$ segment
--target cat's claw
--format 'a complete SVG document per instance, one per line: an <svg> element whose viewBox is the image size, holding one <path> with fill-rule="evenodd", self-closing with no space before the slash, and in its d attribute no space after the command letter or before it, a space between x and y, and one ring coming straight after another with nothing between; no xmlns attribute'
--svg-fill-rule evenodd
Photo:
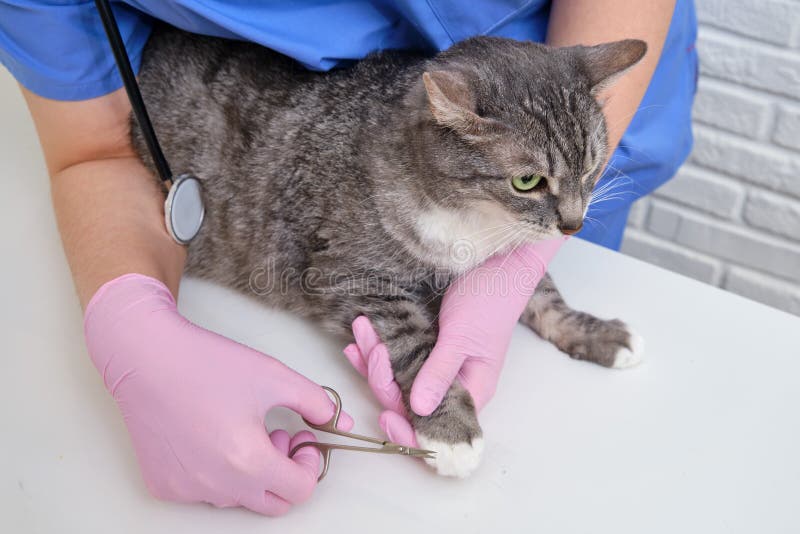
<svg viewBox="0 0 800 534"><path fill-rule="evenodd" d="M444 476L452 476L460 478L466 478L476 469L480 462L483 453L484 443L481 437L474 438L471 442L447 443L427 437L417 432L417 441L421 448L435 451L436 455L432 458L426 458L425 462L436 469L438 474Z"/></svg>
<svg viewBox="0 0 800 534"><path fill-rule="evenodd" d="M642 337L634 332L630 332L629 343L628 341L629 347L621 347L616 354L613 366L613 368L623 369L635 366L641 363L644 351L644 341Z"/></svg>

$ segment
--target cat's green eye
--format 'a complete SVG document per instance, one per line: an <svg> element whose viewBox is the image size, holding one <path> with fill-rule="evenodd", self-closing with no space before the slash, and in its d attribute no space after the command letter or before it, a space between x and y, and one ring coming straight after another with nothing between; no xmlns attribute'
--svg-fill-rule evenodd
<svg viewBox="0 0 800 534"><path fill-rule="evenodd" d="M531 190L535 188L544 178L540 175L525 175L527 176L516 177L512 179L512 184L514 188L518 191L522 192L526 192Z"/></svg>

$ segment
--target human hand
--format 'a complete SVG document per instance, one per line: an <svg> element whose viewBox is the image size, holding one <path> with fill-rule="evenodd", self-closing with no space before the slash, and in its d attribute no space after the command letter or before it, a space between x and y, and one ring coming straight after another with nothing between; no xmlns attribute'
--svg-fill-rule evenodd
<svg viewBox="0 0 800 534"><path fill-rule="evenodd" d="M419 416L428 416L435 410L456 377L472 396L479 412L494 394L513 330L549 263L566 238L562 237L521 247L509 254L495 256L453 282L444 295L439 316L439 334L437 343L415 379L410 393L410 407ZM414 432L405 416L405 409L400 388L394 380L388 351L366 317L362 316L353 321L353 331L356 343L346 346L344 353L350 362L368 381L373 392L386 410L379 418L380 426L392 441L416 447Z"/></svg>
<svg viewBox="0 0 800 534"><path fill-rule="evenodd" d="M263 420L268 410L276 406L285 406L317 425L331 420L335 406L322 388L273 358L197 326L179 315L173 296L160 281L138 274L127 274L109 282L99 289L87 306L84 323L85 335L91 358L123 414L147 488L157 498L181 502L207 502L220 507L242 506L269 516L280 515L309 498L317 483L319 456L316 449L307 446L289 458L288 453L296 444L315 439L312 433L303 430L292 437L282 429L267 433ZM343 412L339 427L348 431L354 422Z"/></svg>

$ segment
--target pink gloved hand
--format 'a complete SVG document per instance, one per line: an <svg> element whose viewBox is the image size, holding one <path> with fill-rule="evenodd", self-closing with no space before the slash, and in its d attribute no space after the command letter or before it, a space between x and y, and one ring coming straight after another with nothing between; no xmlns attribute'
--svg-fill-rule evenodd
<svg viewBox="0 0 800 534"><path fill-rule="evenodd" d="M314 423L323 423L331 419L335 407L323 389L277 360L197 326L180 316L170 291L158 280L137 274L127 274L103 285L87 305L84 324L86 341L91 358L123 414L147 488L157 498L181 502L207 502L220 507L243 506L264 515L279 515L309 498L317 483L319 456L315 448L301 448L291 460L287 452L298 442L315 439L310 432L298 432L293 438L281 429L268 434L263 420L270 407L285 406ZM343 429L352 428L352 419L345 415L340 424Z"/></svg>
<svg viewBox="0 0 800 534"><path fill-rule="evenodd" d="M412 410L420 416L431 415L456 377L473 397L477 410L481 410L494 394L513 329L552 259L567 237L561 237L520 247L509 254L493 256L480 266L466 273L451 284L443 298L439 319L439 336L436 344L414 381L409 402ZM406 418L399 387L394 381L387 348L382 344L367 318L362 315L353 322L353 330L356 343L346 346L344 353L353 366L368 379L371 389L386 410L380 415L379 424L392 441L412 446L416 445L413 429Z"/></svg>

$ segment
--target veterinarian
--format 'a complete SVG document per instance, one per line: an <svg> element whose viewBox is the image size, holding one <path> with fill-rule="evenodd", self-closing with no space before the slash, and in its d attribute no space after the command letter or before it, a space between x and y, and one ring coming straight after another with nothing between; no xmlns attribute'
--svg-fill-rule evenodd
<svg viewBox="0 0 800 534"><path fill-rule="evenodd" d="M159 498L183 502L208 502L218 506L243 506L265 515L279 515L309 498L315 487L319 459L310 447L289 460L286 453L293 444L313 437L306 432L291 436L281 429L265 434L263 415L274 405L287 406L315 424L329 420L333 405L321 388L276 360L194 325L179 315L175 302L186 253L164 230L163 193L133 151L128 136L129 105L94 4L84 0L14 0L0 3L0 60L18 80L35 123L51 178L52 199L63 244L84 313L88 352L123 413L147 488ZM589 212L591 219L578 236L611 248L618 248L631 203L670 178L688 154L691 145L690 108L696 81L694 4L686 0L474 0L368 0L337 3L325 0L290 3L231 0L124 0L113 4L134 69L156 18L192 32L253 41L296 59L311 70L343 67L379 48L416 48L435 52L472 35L487 34L560 45L593 44L627 38L644 39L650 48L644 60L603 96L613 155L599 185L610 193ZM469 389L479 409L492 397L513 328L530 293L530 288L509 297L485 294L446 294L441 316L439 342L413 386L411 408L420 415L430 414L456 376ZM357 342L345 351L359 371L370 372L372 389L387 409L381 417L381 425L393 440L413 441L383 349L365 318L353 323ZM513 258L494 258L509 273L533 264L543 268L558 248L556 244L519 250Z"/></svg>

